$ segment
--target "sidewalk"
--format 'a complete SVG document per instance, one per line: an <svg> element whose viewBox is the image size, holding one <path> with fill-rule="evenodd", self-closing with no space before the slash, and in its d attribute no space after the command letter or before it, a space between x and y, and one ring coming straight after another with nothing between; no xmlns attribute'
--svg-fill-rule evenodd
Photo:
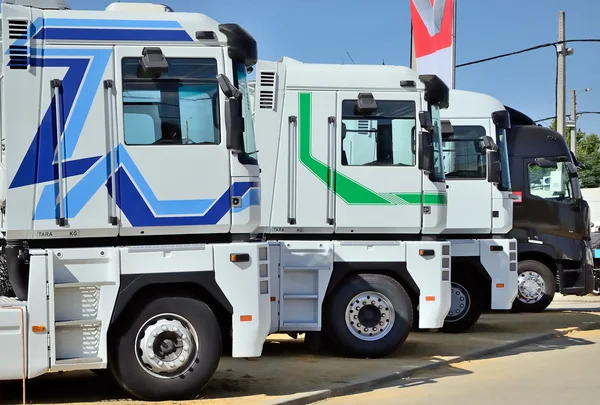
<svg viewBox="0 0 600 405"><path fill-rule="evenodd" d="M354 381L402 372L444 360L451 360L473 352L513 343L555 330L585 326L600 327L600 298L588 302L577 302L573 305L572 300L557 299L548 311L538 314L484 314L472 332L458 335L425 332L411 333L407 342L396 354L384 359L345 359L322 353L317 354L308 352L301 339L293 340L285 335L274 335L265 346L263 357L251 360L223 358L216 374L202 394L201 400L182 402L162 402L163 405L214 405L237 404L265 404L286 399L298 393L317 390L332 386L342 386ZM119 389L88 372L79 372L48 376L28 382L28 402L35 404L87 404L107 401L111 404L140 404L140 402L128 400ZM0 384L0 403L7 404L19 403L20 383ZM558 310L576 306L577 312Z"/></svg>

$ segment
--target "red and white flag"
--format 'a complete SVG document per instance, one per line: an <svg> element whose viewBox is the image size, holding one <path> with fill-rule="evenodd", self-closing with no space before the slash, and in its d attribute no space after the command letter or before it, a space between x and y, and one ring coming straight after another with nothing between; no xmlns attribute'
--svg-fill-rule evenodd
<svg viewBox="0 0 600 405"><path fill-rule="evenodd" d="M409 0L411 9L412 43L411 68L415 70L420 74L436 74L451 88L455 88L455 12L456 0Z"/></svg>

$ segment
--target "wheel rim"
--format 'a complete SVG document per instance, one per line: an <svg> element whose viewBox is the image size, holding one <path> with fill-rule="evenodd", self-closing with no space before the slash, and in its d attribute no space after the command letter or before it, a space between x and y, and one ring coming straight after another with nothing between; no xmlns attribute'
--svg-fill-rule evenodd
<svg viewBox="0 0 600 405"><path fill-rule="evenodd" d="M395 321L395 310L390 300L384 295L380 293L372 291L368 291L356 295L350 302L347 307L345 314L346 325L351 333L357 338L364 341L373 341L381 339L389 333L393 326Z"/></svg>
<svg viewBox="0 0 600 405"><path fill-rule="evenodd" d="M463 286L455 282L451 282L451 307L449 312L445 320L449 322L454 322L458 321L464 317L468 312L470 308L471 304L471 298L469 293L467 289Z"/></svg>
<svg viewBox="0 0 600 405"><path fill-rule="evenodd" d="M143 369L155 377L169 379L177 378L186 373L193 365L198 355L199 344L197 335L189 321L178 315L168 313L155 316L142 325L136 336L135 347L137 361Z"/></svg>
<svg viewBox="0 0 600 405"><path fill-rule="evenodd" d="M519 275L518 282L518 299L525 304L530 304L538 302L543 297L545 290L545 283L540 274L530 271L525 271Z"/></svg>

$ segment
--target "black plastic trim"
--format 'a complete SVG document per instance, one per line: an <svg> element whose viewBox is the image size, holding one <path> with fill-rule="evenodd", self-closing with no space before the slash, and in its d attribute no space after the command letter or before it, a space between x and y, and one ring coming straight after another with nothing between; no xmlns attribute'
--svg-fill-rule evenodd
<svg viewBox="0 0 600 405"><path fill-rule="evenodd" d="M419 288L407 269L406 262L335 262L333 271L326 292L325 301L342 281L352 275L362 273L372 273L387 274L392 276L402 282L409 295L414 300L418 300L420 293Z"/></svg>
<svg viewBox="0 0 600 405"><path fill-rule="evenodd" d="M250 34L237 24L219 24L219 30L228 38L228 51L229 57L233 60L243 62L248 67L254 66L258 60L258 55L257 42Z"/></svg>
<svg viewBox="0 0 600 405"><path fill-rule="evenodd" d="M160 273L140 274L129 274L121 275L119 290L112 317L111 324L116 323L119 319L138 292L147 287L156 286L159 290L171 286L177 287L185 284L199 286L226 311L230 314L234 312L231 304L215 280L215 273L211 271L202 271L200 272Z"/></svg>

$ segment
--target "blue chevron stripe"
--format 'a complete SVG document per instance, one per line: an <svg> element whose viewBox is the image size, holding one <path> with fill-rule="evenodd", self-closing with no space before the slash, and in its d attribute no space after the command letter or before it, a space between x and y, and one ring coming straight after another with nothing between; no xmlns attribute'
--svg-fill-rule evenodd
<svg viewBox="0 0 600 405"><path fill-rule="evenodd" d="M133 227L183 226L206 225L216 225L230 210L230 205L231 193L236 197L236 193L245 194L253 187L256 187L257 182L241 182L235 183L232 187L233 192L228 190L219 197L206 213L202 215L190 216L180 216L158 217L153 214L127 171L122 167L118 169L116 179L117 183L116 186L117 194L116 199L117 205L121 210ZM112 183L110 178L106 183L106 187L110 196L112 197ZM249 203L245 208L250 207Z"/></svg>

